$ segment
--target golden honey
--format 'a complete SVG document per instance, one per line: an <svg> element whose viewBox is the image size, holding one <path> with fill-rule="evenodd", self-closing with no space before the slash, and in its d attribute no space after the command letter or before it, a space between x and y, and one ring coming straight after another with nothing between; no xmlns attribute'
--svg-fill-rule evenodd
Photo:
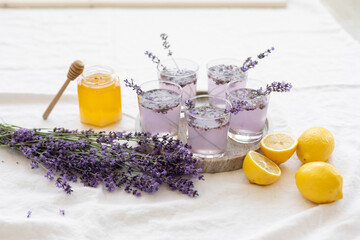
<svg viewBox="0 0 360 240"><path fill-rule="evenodd" d="M87 124L102 127L112 124L120 120L122 116L121 103L121 90L118 78L114 76L112 69L106 66L94 66L87 69L78 79L78 94L80 117L81 122Z"/></svg>

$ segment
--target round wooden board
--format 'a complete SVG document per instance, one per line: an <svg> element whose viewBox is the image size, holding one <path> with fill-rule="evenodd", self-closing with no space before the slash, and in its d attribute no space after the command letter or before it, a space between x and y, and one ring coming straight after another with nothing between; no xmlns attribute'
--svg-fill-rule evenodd
<svg viewBox="0 0 360 240"><path fill-rule="evenodd" d="M228 138L228 142L226 151L224 156L219 158L200 158L200 165L203 173L215 173L231 171L236 170L242 168L242 163L248 151L252 150L256 151L260 149L260 145L259 141L254 143L244 144L236 142L230 138ZM179 136L178 136L181 141L186 142L186 122L184 118L181 118L180 121L179 132ZM139 114L136 120L136 125L135 127L136 131L141 131L140 120ZM268 132L269 128L269 122L267 118L266 125L264 131L264 136Z"/></svg>

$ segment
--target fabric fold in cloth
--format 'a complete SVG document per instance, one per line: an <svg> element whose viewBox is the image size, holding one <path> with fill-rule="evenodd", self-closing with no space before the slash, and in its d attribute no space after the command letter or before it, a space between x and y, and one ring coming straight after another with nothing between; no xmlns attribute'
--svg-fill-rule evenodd
<svg viewBox="0 0 360 240"><path fill-rule="evenodd" d="M47 173L41 169L31 169L30 161L17 152L7 148L0 148L0 239L12 240L23 239L49 240L66 239L209 239L355 239L359 237L360 196L359 127L360 118L359 107L360 45L346 33L318 1L308 0L292 0L286 9L95 9L0 9L0 54L0 117L4 122L29 128L48 127L63 127L71 129L87 129L92 126L80 124L76 87L76 81L72 82L46 121L41 118L43 112L65 79L68 68L75 59L82 59L86 66L101 64L112 66L121 79L132 78L138 84L157 78L155 65L143 55L146 50L152 51L164 60L167 54L162 48L159 35L164 31L168 34L174 56L190 58L200 64L200 74L198 90L207 90L206 62L214 58L233 57L243 59L255 55L274 45L275 51L249 72L249 78L257 78L269 83L282 80L293 83L294 89L289 93L271 93L269 113L273 131L285 131L298 136L310 127L323 126L330 130L335 137L335 150L328 162L336 167L343 176L343 199L330 204L318 205L306 200L298 191L295 182L295 172L302 164L295 155L281 166L282 175L276 183L266 187L250 184L242 170L223 173L205 175L205 180L194 183L201 196L193 199L162 186L157 194L144 194L138 198L119 190L109 193L102 185L95 188L84 187L80 182L72 184L74 192L68 196L43 176ZM135 93L122 84L122 94L123 120L102 130L134 131L138 105ZM27 218L28 211L33 213Z"/></svg>

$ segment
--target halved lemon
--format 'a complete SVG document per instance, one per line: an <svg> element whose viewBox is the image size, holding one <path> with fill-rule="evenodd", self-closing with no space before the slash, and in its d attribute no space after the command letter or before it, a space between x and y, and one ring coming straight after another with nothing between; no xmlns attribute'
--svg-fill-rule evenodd
<svg viewBox="0 0 360 240"><path fill-rule="evenodd" d="M272 161L270 159L259 153L254 151L249 151L246 156L243 163L243 170L248 179L249 179L250 183L254 183L260 185L269 185L275 182L281 175L281 171L279 167Z"/></svg>
<svg viewBox="0 0 360 240"><path fill-rule="evenodd" d="M275 133L266 134L268 135L264 136L260 142L261 150L263 154L274 162L278 165L279 165L287 161L294 153L296 149L298 142L296 137L288 133L282 132L273 132Z"/></svg>

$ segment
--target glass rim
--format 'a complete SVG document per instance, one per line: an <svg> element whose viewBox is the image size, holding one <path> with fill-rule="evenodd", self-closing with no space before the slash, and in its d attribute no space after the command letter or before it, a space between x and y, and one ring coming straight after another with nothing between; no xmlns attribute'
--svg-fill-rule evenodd
<svg viewBox="0 0 360 240"><path fill-rule="evenodd" d="M190 63L195 65L195 70L191 69L189 69L194 71L194 73L190 73L186 75L182 75L177 77L187 77L198 73L199 71L199 64L194 61L191 60L186 58L174 58L175 62L176 60L185 61L186 61ZM166 59L162 62L164 63L169 62L173 62L173 59L169 58ZM157 68L158 72L163 72L164 69L160 69L160 65L162 64L158 64ZM163 74L166 76L173 76L175 75L169 74Z"/></svg>
<svg viewBox="0 0 360 240"><path fill-rule="evenodd" d="M108 85L114 81L114 71L112 67L105 65L91 65L93 66L86 67L83 71L80 76L79 81L82 81L85 85L92 86L97 86L102 87ZM87 81L87 78L92 75L96 74L97 73L103 74L105 75L109 75L111 78L108 80L102 83L96 83L89 81ZM107 73L102 73L104 72L109 72Z"/></svg>
<svg viewBox="0 0 360 240"><path fill-rule="evenodd" d="M224 100L225 103L231 107L233 107L232 106L231 102L227 99L226 98L218 97L214 95L204 94L200 95L197 95L189 99L191 101L197 98L204 98L206 97L211 98L215 98L219 99ZM188 110L185 106L185 112L187 113L191 116L198 119L204 119L208 120L217 119L223 118L227 116L230 116L230 111L229 113L225 113L225 111L221 116L217 117L200 117L195 115L189 112L192 110ZM225 106L224 111L226 108Z"/></svg>
<svg viewBox="0 0 360 240"><path fill-rule="evenodd" d="M206 65L206 69L207 69L211 66L209 65L215 66L213 65L211 64L217 61L228 61L239 62L239 65L237 66L241 67L243 62L241 59L235 58L230 58L223 57L219 58L215 58L208 61L207 61ZM244 72L242 73L246 73L248 72Z"/></svg>
<svg viewBox="0 0 360 240"><path fill-rule="evenodd" d="M230 92L229 93L229 89L230 85L238 82L242 82L242 80L234 80L236 81L232 81L226 84L225 92L226 96L232 96L236 98L239 98L235 96L231 93L235 91L236 90L242 89L255 90L259 90L257 89L246 87L241 87L234 90ZM253 78L249 78L247 79L247 83L250 82L258 82L262 84L263 86L261 87L266 87L267 83L261 80L260 80ZM267 97L268 95L264 96L261 97Z"/></svg>
<svg viewBox="0 0 360 240"><path fill-rule="evenodd" d="M170 81L158 80L149 80L139 85L139 86L141 89L143 85L154 82L170 84L170 85L174 85L179 88L180 92L177 97L172 98L166 101L180 99L182 99L183 90L181 86L178 84ZM157 103L161 103L165 101L162 101L157 101L144 98L149 101L151 101ZM153 88L156 89L163 89L170 90L165 88L160 88L160 86L157 88ZM138 94L139 98L143 98L141 97L143 96L139 95ZM145 92L147 91L142 90ZM171 89L170 91L172 91ZM175 93L177 93L176 91ZM181 100L180 101L181 104Z"/></svg>

